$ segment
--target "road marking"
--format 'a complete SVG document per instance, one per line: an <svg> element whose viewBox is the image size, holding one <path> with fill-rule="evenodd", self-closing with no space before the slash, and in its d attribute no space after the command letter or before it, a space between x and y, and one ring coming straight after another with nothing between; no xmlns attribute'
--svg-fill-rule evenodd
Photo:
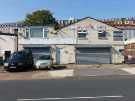
<svg viewBox="0 0 135 101"><path fill-rule="evenodd" d="M115 96L102 96L88 97L71 97L67 98L69 97L65 98L59 98L61 97L52 98L45 98L31 99L17 99L17 101L39 101L52 100L71 100L84 99L97 99L110 98L123 98L125 96L119 95Z"/></svg>

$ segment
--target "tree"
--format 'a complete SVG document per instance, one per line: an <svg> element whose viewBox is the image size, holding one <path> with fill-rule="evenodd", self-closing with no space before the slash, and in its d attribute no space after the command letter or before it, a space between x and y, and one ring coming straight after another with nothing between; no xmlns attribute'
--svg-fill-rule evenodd
<svg viewBox="0 0 135 101"><path fill-rule="evenodd" d="M52 13L48 10L36 10L38 11L34 11L32 14L28 14L25 19L24 24L28 25L29 26L43 26L54 25L54 28L58 29L56 28L58 28L58 24L55 18L54 18Z"/></svg>

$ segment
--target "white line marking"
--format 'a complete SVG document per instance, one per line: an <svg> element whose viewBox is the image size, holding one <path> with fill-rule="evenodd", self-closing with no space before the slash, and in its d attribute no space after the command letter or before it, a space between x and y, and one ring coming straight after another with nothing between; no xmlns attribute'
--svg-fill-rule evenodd
<svg viewBox="0 0 135 101"><path fill-rule="evenodd" d="M118 76L116 75L125 76L132 76L134 74L112 74L108 76ZM86 77L92 77L103 76L107 76L105 75L82 75L83 78L83 76Z"/></svg>
<svg viewBox="0 0 135 101"><path fill-rule="evenodd" d="M88 97L73 97L67 98L69 97L65 98L59 98L61 97L52 98L46 98L32 99L17 99L17 101L39 101L52 100L69 100L82 99L97 99L110 98L123 98L125 96L119 95L117 96L102 96Z"/></svg>

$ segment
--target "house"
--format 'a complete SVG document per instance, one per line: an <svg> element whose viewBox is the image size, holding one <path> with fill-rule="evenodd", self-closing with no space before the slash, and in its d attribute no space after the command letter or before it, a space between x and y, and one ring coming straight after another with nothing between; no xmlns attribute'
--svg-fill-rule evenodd
<svg viewBox="0 0 135 101"><path fill-rule="evenodd" d="M8 54L12 53L17 50L17 39L15 34L9 33L4 33L0 32L0 58L6 58L4 57L7 53Z"/></svg>
<svg viewBox="0 0 135 101"><path fill-rule="evenodd" d="M25 32L25 28L23 24L21 23L2 23L4 24L0 24L0 58L6 58L4 57L6 53L12 53L18 49L22 50L20 49L23 49L19 46L18 48L17 42L17 38L15 34L15 33L18 34L18 41L24 37L23 34ZM17 32L14 31L18 30L17 31Z"/></svg>
<svg viewBox="0 0 135 101"><path fill-rule="evenodd" d="M135 38L135 18L133 17L129 17L131 18L118 18L106 19L100 20L103 22L112 26L120 29L123 30L124 36L124 41L128 40L132 40L130 39Z"/></svg>
<svg viewBox="0 0 135 101"><path fill-rule="evenodd" d="M125 50L124 48L125 55L124 53L125 57L125 62L128 63L135 63L135 53L134 49L135 37L135 18L133 17L129 17L131 18L118 18L108 19L100 20L103 22L112 26L117 27L115 28L120 28L123 32L124 36Z"/></svg>
<svg viewBox="0 0 135 101"><path fill-rule="evenodd" d="M35 61L37 59L39 55L48 54L52 55L53 61L54 63L61 64L67 64L71 63L76 64L97 64L119 63L123 63L124 61L124 57L122 51L124 48L123 34L121 30L113 27L102 22L96 19L94 19L90 17L86 17L74 23L65 26L57 31L54 30L53 27L49 26L34 26L26 27L25 35L25 39L20 39L20 41L19 45L23 47L25 49L31 49L33 53Z"/></svg>
<svg viewBox="0 0 135 101"><path fill-rule="evenodd" d="M18 29L19 35L20 36L22 36L22 32L23 33L25 29L24 28L25 25L24 24L20 22L21 23L17 22L19 23L6 23L0 24L0 32L6 33L10 33L14 34L14 30L17 29Z"/></svg>
<svg viewBox="0 0 135 101"><path fill-rule="evenodd" d="M23 49L28 49L32 50L34 58L35 59L39 58L37 57L44 54L49 54L53 56L54 60L54 62L56 62L55 58L56 52L56 45L62 45L75 44L74 40L72 39L74 38L65 37L65 38L57 33L54 29L53 27L49 26L29 26L31 27L26 27L25 37L22 39L20 39L19 43L20 44L18 45L23 47Z"/></svg>

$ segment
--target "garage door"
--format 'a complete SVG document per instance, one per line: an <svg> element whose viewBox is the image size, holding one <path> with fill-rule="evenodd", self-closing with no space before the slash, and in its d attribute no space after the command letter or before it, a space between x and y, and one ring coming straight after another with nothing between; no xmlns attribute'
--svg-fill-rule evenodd
<svg viewBox="0 0 135 101"><path fill-rule="evenodd" d="M38 60L39 56L41 56L45 54L50 54L51 56L51 52L50 47L38 47L34 48L30 47L28 47L24 49L27 49L31 50L33 55L34 61L34 62Z"/></svg>
<svg viewBox="0 0 135 101"><path fill-rule="evenodd" d="M111 49L112 48L76 48L76 63L79 64L107 64L111 63L111 51L110 53Z"/></svg>

